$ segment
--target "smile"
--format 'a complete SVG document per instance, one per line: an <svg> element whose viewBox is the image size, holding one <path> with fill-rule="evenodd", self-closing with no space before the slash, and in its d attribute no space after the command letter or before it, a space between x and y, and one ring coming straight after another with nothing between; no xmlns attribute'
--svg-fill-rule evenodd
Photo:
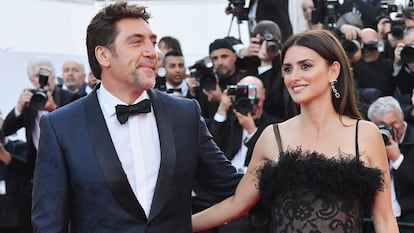
<svg viewBox="0 0 414 233"><path fill-rule="evenodd" d="M300 85L296 86L293 86L292 89L294 93L300 92L301 91L307 87L307 85Z"/></svg>

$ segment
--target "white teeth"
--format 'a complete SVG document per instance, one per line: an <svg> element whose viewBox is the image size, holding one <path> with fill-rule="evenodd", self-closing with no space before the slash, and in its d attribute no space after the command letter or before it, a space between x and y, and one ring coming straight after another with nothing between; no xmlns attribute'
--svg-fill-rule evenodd
<svg viewBox="0 0 414 233"><path fill-rule="evenodd" d="M305 88L305 86L296 86L291 88L295 91L299 91Z"/></svg>

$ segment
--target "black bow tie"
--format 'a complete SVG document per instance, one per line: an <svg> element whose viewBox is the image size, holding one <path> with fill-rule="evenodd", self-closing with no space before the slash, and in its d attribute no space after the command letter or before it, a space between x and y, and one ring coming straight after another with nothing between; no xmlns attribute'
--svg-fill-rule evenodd
<svg viewBox="0 0 414 233"><path fill-rule="evenodd" d="M181 94L182 93L182 89L180 88L171 88L167 90L167 93L172 93L177 92Z"/></svg>
<svg viewBox="0 0 414 233"><path fill-rule="evenodd" d="M151 112L151 103L149 99L145 99L133 105L115 105L117 118L121 124L125 124L131 114L132 115L142 113L147 113Z"/></svg>

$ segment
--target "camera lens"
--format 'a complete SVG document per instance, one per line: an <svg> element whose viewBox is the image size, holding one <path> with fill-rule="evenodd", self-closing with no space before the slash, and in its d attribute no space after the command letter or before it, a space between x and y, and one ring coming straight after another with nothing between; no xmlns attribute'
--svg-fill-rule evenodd
<svg viewBox="0 0 414 233"><path fill-rule="evenodd" d="M47 96L47 92L43 89L33 89L29 90L33 93L33 95L30 101L29 106L31 106L33 108L38 110L44 107L46 103L48 98Z"/></svg>
<svg viewBox="0 0 414 233"><path fill-rule="evenodd" d="M216 89L217 79L214 73L212 73L208 72L200 76L200 86L202 89L209 90L214 90Z"/></svg>
<svg viewBox="0 0 414 233"><path fill-rule="evenodd" d="M348 58L352 58L354 55L358 50L358 48L354 41L350 40L343 40L342 43L341 42L343 48L346 53Z"/></svg>
<svg viewBox="0 0 414 233"><path fill-rule="evenodd" d="M249 99L243 97L241 98L240 98L234 103L236 111L240 112L241 114L246 115L250 112L252 111L252 106Z"/></svg>
<svg viewBox="0 0 414 233"><path fill-rule="evenodd" d="M402 50L401 53L401 60L406 64L414 62L414 42L410 44L405 46Z"/></svg>
<svg viewBox="0 0 414 233"><path fill-rule="evenodd" d="M391 34L394 38L399 40L403 39L404 35L404 31L405 27L403 21L402 23L396 22L398 23L392 23L391 28Z"/></svg>

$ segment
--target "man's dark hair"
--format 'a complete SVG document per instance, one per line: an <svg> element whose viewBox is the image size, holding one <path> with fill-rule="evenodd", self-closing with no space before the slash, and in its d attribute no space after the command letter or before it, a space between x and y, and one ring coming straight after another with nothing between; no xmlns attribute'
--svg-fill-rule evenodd
<svg viewBox="0 0 414 233"><path fill-rule="evenodd" d="M403 16L405 19L409 19L414 20L414 8L412 7L408 7L406 8L405 8L403 12Z"/></svg>
<svg viewBox="0 0 414 233"><path fill-rule="evenodd" d="M181 52L174 50L172 50L168 52L164 55L164 65L165 63L165 62L167 58L167 57L172 56L179 57L183 57L183 54Z"/></svg>
<svg viewBox="0 0 414 233"><path fill-rule="evenodd" d="M159 44L163 43L172 50L178 51L178 52L182 53L182 51L180 43L178 39L174 37L170 36L165 36L161 38L160 39L158 43Z"/></svg>
<svg viewBox="0 0 414 233"><path fill-rule="evenodd" d="M95 53L95 48L98 46L103 46L109 48L111 52L115 52L114 42L117 35L118 31L116 27L116 23L121 20L127 18L133 18L142 19L148 22L148 19L152 16L146 11L146 7L139 6L133 5L128 5L127 2L116 2L118 3L111 4L99 11L91 21L87 28L86 42L89 64L92 72L97 79L101 79L101 68L99 63L96 58Z"/></svg>

